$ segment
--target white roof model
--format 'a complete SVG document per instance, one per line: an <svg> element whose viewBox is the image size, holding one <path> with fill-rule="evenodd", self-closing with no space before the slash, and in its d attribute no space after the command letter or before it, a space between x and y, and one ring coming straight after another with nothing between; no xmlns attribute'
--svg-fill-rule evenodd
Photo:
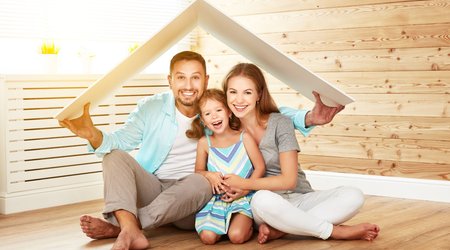
<svg viewBox="0 0 450 250"><path fill-rule="evenodd" d="M174 19L128 57L109 72L98 80L58 113L55 118L59 120L76 118L82 113L83 105L89 102L94 107L118 88L121 84L141 71L158 58L197 26L201 27L221 41L272 75L310 99L314 102L313 89L319 93L323 102L328 105L333 106L337 104L345 105L354 101L352 98L305 68L249 31L221 12L203 0L197 0L190 5Z"/></svg>

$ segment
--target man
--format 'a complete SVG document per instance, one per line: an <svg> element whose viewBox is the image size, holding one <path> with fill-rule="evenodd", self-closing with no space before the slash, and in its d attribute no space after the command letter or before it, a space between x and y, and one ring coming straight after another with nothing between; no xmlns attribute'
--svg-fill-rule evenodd
<svg viewBox="0 0 450 250"><path fill-rule="evenodd" d="M95 239L117 237L112 249L146 249L150 244L140 229L149 229L170 223L185 229L194 228L194 215L211 197L212 193L208 181L200 175L194 173L195 156L197 142L186 137L185 132L190 126L196 115L194 105L207 87L209 77L206 73L206 66L204 58L195 52L186 51L176 54L171 60L168 80L171 91L145 98L139 102L137 107L130 115L124 126L111 133L105 133L94 127L89 112L89 104L85 105L83 115L77 119L60 121L61 126L68 128L79 137L87 139L92 150L99 156L104 156L103 163L105 209L103 213L105 220L85 215L80 218L80 225L86 235ZM296 127L306 135L309 131L306 127L328 123L343 107L331 108L322 104L316 92L316 105L311 112L283 109L293 119ZM121 150L130 151L140 145L140 149L135 159Z"/></svg>

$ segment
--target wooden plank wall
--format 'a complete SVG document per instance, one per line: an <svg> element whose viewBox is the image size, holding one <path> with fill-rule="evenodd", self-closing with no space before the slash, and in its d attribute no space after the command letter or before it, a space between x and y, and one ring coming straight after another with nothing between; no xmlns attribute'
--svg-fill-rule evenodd
<svg viewBox="0 0 450 250"><path fill-rule="evenodd" d="M329 125L316 128L308 138L297 135L301 148L300 159L303 169L375 175L405 177L438 180L448 180L450 176L450 1L340 0L276 0L210 0L209 2L272 45L355 98L356 102L351 104ZM199 29L198 49L207 59L211 82L219 86L224 75L235 63L247 60L207 33ZM302 108L311 108L313 103L267 74L272 93L279 104Z"/></svg>

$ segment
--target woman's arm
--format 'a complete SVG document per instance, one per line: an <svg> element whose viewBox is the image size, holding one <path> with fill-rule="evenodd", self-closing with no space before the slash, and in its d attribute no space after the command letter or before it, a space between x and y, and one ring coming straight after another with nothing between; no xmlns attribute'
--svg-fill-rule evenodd
<svg viewBox="0 0 450 250"><path fill-rule="evenodd" d="M225 175L225 181L229 186L243 189L254 190L271 190L275 191L280 190L290 190L294 189L297 185L298 152L294 150L290 151L279 153L280 158L281 174L277 176L271 176L263 178L251 179L243 179L238 176L234 175Z"/></svg>
<svg viewBox="0 0 450 250"><path fill-rule="evenodd" d="M259 178L264 176L265 172L265 166L264 159L255 141L251 135L247 133L243 133L243 140L244 146L251 161L253 166L254 170L250 178L253 179Z"/></svg>
<svg viewBox="0 0 450 250"><path fill-rule="evenodd" d="M195 173L198 173L204 176L210 183L214 194L224 193L223 192L223 187L222 183L223 181L221 173L217 172L213 172L207 171L208 148L208 143L207 145L206 137L202 137L199 141L197 145L197 151L195 167Z"/></svg>
<svg viewBox="0 0 450 250"><path fill-rule="evenodd" d="M313 94L315 98L315 105L311 111L303 110L299 110L287 107L280 107L279 109L281 113L289 117L293 122L295 128L302 133L306 138L314 127L314 126L327 124L331 122L335 116L346 107L342 105L338 105L337 107L331 107L324 104L321 100L320 96L317 92L313 91Z"/></svg>

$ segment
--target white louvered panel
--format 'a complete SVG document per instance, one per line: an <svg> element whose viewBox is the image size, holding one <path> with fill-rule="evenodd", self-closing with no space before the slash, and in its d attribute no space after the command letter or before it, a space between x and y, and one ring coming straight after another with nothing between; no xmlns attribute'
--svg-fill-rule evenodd
<svg viewBox="0 0 450 250"><path fill-rule="evenodd" d="M75 97L79 95L85 88L70 88L62 89L40 88L32 88L28 89L12 89L9 93L8 97L10 100L17 99L16 101L21 101L25 103L38 103L42 107L58 107L63 106L71 101ZM148 86L121 88L115 93L115 96L133 95L146 96L166 91L170 88L167 86L162 86L154 87L150 85ZM9 102L8 104L9 107L14 108ZM23 107L29 109L30 105ZM47 100L48 104L43 105ZM117 101L113 99L109 101ZM56 97L59 99L52 99Z"/></svg>
<svg viewBox="0 0 450 250"><path fill-rule="evenodd" d="M65 137L63 138L49 138L36 140L22 141L23 140L17 141L12 141L10 142L10 146L9 148L11 151L22 150L26 147L26 150L33 150L45 148L50 147L63 147L75 145L85 145L87 141L83 139L78 137Z"/></svg>
<svg viewBox="0 0 450 250"><path fill-rule="evenodd" d="M66 137L73 136L72 132L66 129L58 127L58 128L47 129L47 128L42 129L24 130L13 130L9 132L14 140L10 140L11 142L15 141L34 140L46 138L53 138Z"/></svg>
<svg viewBox="0 0 450 250"><path fill-rule="evenodd" d="M49 76L45 75L8 75L8 88L15 88L34 89L45 88L64 89L68 88L71 89L78 88L82 89L88 87L102 77L102 75L53 75ZM152 86L156 87L161 86L167 86L168 82L165 75L138 75L121 86L124 88L136 87L143 86L145 87Z"/></svg>
<svg viewBox="0 0 450 250"><path fill-rule="evenodd" d="M73 76L61 76L60 80L55 76L49 77L37 76L35 80L28 76L23 79L19 76L14 76L9 82L6 78L7 119L5 127L8 133L7 170L8 181L7 186L8 192L15 192L94 182L101 181L101 159L91 153L87 152L86 141L73 135L69 130L60 127L57 121L52 118L58 111L92 84L99 77ZM126 83L110 98L104 101L99 106L91 110L92 118L97 127L105 131L111 131L126 120L129 114L136 106L137 101L146 96L169 90L166 77L161 75L156 77L147 75L138 77ZM130 153L135 156L136 151Z"/></svg>
<svg viewBox="0 0 450 250"><path fill-rule="evenodd" d="M12 89L10 92L9 90L8 99L13 99L18 98L23 99L38 98L42 99L46 98L65 97L69 98L69 97L73 98L77 96L81 93L83 89L71 89L67 88L61 89L53 89L47 88L49 89L37 88L31 88L29 89ZM58 106L62 105L61 104L60 102Z"/></svg>
<svg viewBox="0 0 450 250"><path fill-rule="evenodd" d="M8 100L7 108L10 110L19 109L33 109L48 108L63 107L70 102L73 98L60 98L56 99L30 99L26 100L20 99L12 99Z"/></svg>
<svg viewBox="0 0 450 250"><path fill-rule="evenodd" d="M50 119L28 120L10 120L9 123L10 127L15 129L18 130L29 129L27 130L42 129L47 129L60 128L58 121L52 118ZM104 124L108 122L110 122L110 118L107 116L95 116L92 121L96 124ZM127 115L117 115L116 113L115 117L117 120L124 121L129 116ZM67 131L66 129L63 130Z"/></svg>
<svg viewBox="0 0 450 250"><path fill-rule="evenodd" d="M47 188L55 187L68 186L76 184L85 183L89 183L98 182L102 181L102 172L93 173L62 177L58 178L50 178L32 181L22 181L10 184L9 188L9 192L16 192L28 190L49 189ZM82 195L84 194L79 194Z"/></svg>
<svg viewBox="0 0 450 250"><path fill-rule="evenodd" d="M76 88L83 89L88 87L95 81L94 78L86 78L85 80L81 80L75 81L66 79L67 76L62 76L61 78L49 79L48 80L49 76L45 80L38 78L42 76L30 76L30 78L26 78L18 80L14 79L9 81L9 86L14 86L14 88L36 89L43 88L48 88L63 89L68 87L74 89ZM79 76L75 76L73 77L82 78Z"/></svg>
<svg viewBox="0 0 450 250"><path fill-rule="evenodd" d="M146 96L151 95L165 91L169 90L169 87L167 86L163 86L159 87L150 86L146 87L142 86L143 87L137 87L121 88L117 93L116 91L115 96L130 95Z"/></svg>
<svg viewBox="0 0 450 250"><path fill-rule="evenodd" d="M11 172L10 179L11 182L20 182L24 180L29 182L30 181L46 179L50 176L54 178L57 177L70 176L91 173L96 173L102 171L101 167L101 163L91 163L89 164L80 165L74 166L61 167L55 168L37 169L22 171L15 171Z"/></svg>
<svg viewBox="0 0 450 250"><path fill-rule="evenodd" d="M123 105L135 103L144 97L146 96L121 96L119 97L114 97L119 100L120 100L121 103L123 103Z"/></svg>
<svg viewBox="0 0 450 250"><path fill-rule="evenodd" d="M37 160L26 161L14 162L10 162L9 166L11 171L20 171L32 169L52 168L57 167L61 167L77 165L81 165L95 163L100 163L102 158L99 158L93 154L86 154L84 155L80 155L70 156L62 158L48 158Z"/></svg>
<svg viewBox="0 0 450 250"><path fill-rule="evenodd" d="M21 109L25 109L29 110L33 109L52 108L56 108L60 109L70 102L74 98L60 98L56 99L26 99L28 100L15 99L9 100L6 107L10 110ZM144 88L128 90L128 93L122 93L113 98L114 103L108 103L106 104L122 105L131 104L135 104L137 100L153 94L170 90L166 87L164 88L158 88L156 93L152 88L144 89Z"/></svg>
<svg viewBox="0 0 450 250"><path fill-rule="evenodd" d="M70 147L50 148L46 148L38 150L24 151L10 151L10 158L9 158L11 162L16 161L31 160L49 158L63 157L67 155L71 155L86 154L87 152L85 144L78 146Z"/></svg>
<svg viewBox="0 0 450 250"><path fill-rule="evenodd" d="M53 108L54 109L39 109L21 110L17 109L9 110L9 115L10 119L43 119L52 118L61 108ZM110 105L112 106L100 106L93 109L92 115L105 115L119 113L128 113L135 108L132 106L116 106ZM62 109L64 105L61 106Z"/></svg>
<svg viewBox="0 0 450 250"><path fill-rule="evenodd" d="M49 129L49 128L26 130L10 130L10 134L12 139L9 141L26 140L35 140L40 139L53 138L66 137L73 136L73 133L67 129L61 127L57 124L55 124L59 127ZM99 129L105 130L109 130L114 126L108 125L101 125L96 127L100 128ZM111 121L111 118L107 119ZM95 124L99 124L97 123L95 122Z"/></svg>
<svg viewBox="0 0 450 250"><path fill-rule="evenodd" d="M5 77L0 75L0 196L7 193L7 187L6 189L9 175L7 162L8 164L8 143L9 137L7 119L8 121L7 114L7 86Z"/></svg>

